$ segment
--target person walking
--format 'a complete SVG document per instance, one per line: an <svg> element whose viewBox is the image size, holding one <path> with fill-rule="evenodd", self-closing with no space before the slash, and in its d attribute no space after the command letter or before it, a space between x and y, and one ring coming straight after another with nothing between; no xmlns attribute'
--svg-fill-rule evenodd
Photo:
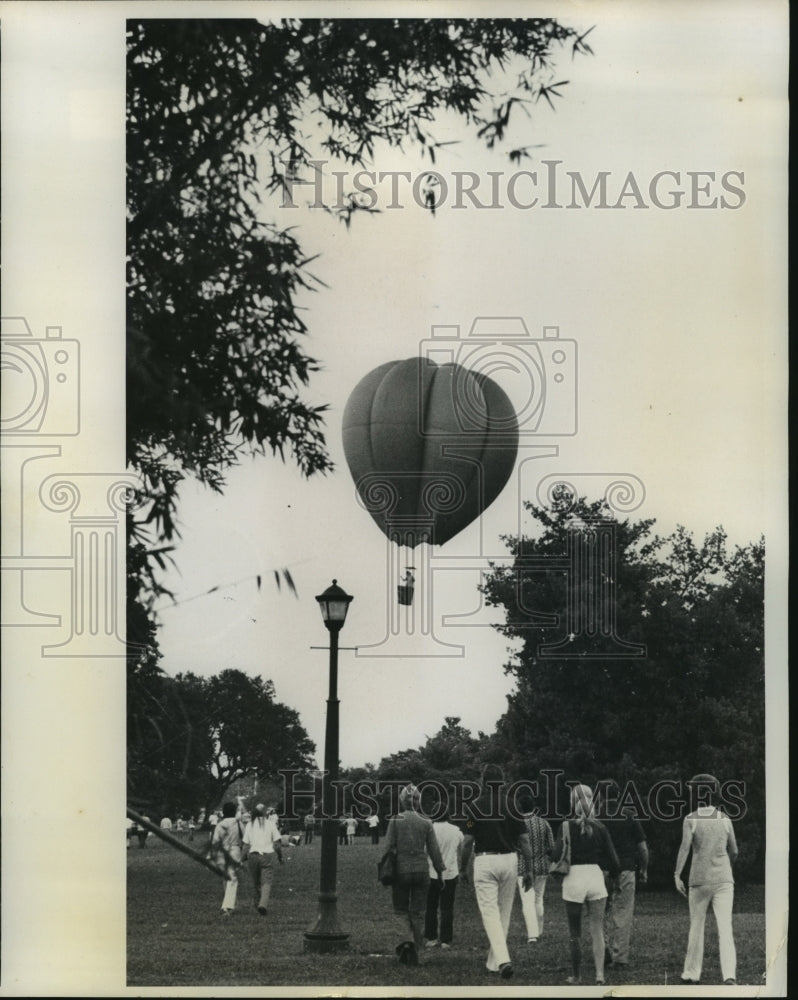
<svg viewBox="0 0 798 1000"><path fill-rule="evenodd" d="M238 885L238 872L241 864L244 830L235 803L225 802L222 809L222 817L215 827L211 837L209 853L215 853L217 864L225 869L227 875L221 908L222 916L229 917L236 908Z"/></svg>
<svg viewBox="0 0 798 1000"><path fill-rule="evenodd" d="M149 830L142 825L136 824L135 829L140 848L145 848L147 839L149 835ZM150 822L150 818L144 814L142 818Z"/></svg>
<svg viewBox="0 0 798 1000"><path fill-rule="evenodd" d="M521 797L519 805L522 811L522 817L529 840L531 855L531 869L528 873L524 853L518 852L518 868L517 881L527 936L528 944L537 943L543 932L545 890L550 866L550 852L554 845L554 838L550 824L537 813L533 797L527 793ZM532 884L528 889L524 889L524 877L527 873L532 875Z"/></svg>
<svg viewBox="0 0 798 1000"><path fill-rule="evenodd" d="M430 880L427 895L425 922L426 948L439 946L444 949L450 948L453 940L453 919L455 894L461 865L464 836L463 832L451 822L449 814L446 810L441 817L433 822L433 828L444 866L444 872L441 878L436 877L432 861L428 861ZM440 931L437 925L440 912Z"/></svg>
<svg viewBox="0 0 798 1000"><path fill-rule="evenodd" d="M468 863L473 852L473 880L475 895L489 946L486 962L487 969L505 979L512 978L513 969L507 944L507 939L517 882L517 851L521 852L529 871L522 877L525 890L532 886L532 861L528 835L521 819L512 817L507 802L503 771L497 764L487 764L482 770L480 795L466 807L467 817L462 862L465 882Z"/></svg>
<svg viewBox="0 0 798 1000"><path fill-rule="evenodd" d="M305 814L303 823L304 827L304 843L307 845L312 843L315 830L315 818L312 810Z"/></svg>
<svg viewBox="0 0 798 1000"><path fill-rule="evenodd" d="M717 778L708 774L698 774L688 783L695 794L709 800L684 817L683 834L676 862L674 876L677 891L688 898L690 918L687 951L681 977L681 983L696 984L700 982L703 964L705 920L708 907L712 905L718 932L721 973L725 985L736 985L736 955L732 922L734 887L732 868L739 854L731 819L719 809L720 786ZM692 854L689 881L689 896L681 877L683 869L691 850Z"/></svg>
<svg viewBox="0 0 798 1000"><path fill-rule="evenodd" d="M379 844L379 816L376 811L372 811L367 818L367 825L371 838L371 844Z"/></svg>
<svg viewBox="0 0 798 1000"><path fill-rule="evenodd" d="M395 949L400 962L412 966L419 965L419 952L424 940L424 923L427 892L430 880L429 863L440 879L444 871L444 864L431 820L420 814L420 792L414 785L407 785L399 793L400 812L389 820L386 836L386 849L393 849L396 854L397 877L392 887L392 903L397 925L402 939Z"/></svg>
<svg viewBox="0 0 798 1000"><path fill-rule="evenodd" d="M613 782L606 786L606 807L607 817L602 821L609 832L621 867L616 890L609 895L605 915L605 967L612 966L626 968L630 963L631 937L637 884L646 885L649 854L646 836L640 823L634 815L634 807L631 803L619 804L619 787Z"/></svg>
<svg viewBox="0 0 798 1000"><path fill-rule="evenodd" d="M347 844L350 845L354 844L357 830L357 821L351 812L350 812L346 818L346 832Z"/></svg>
<svg viewBox="0 0 798 1000"><path fill-rule="evenodd" d="M587 906L588 926L591 939L595 968L596 985L604 985L604 968L605 946L603 926L608 891L605 882L604 871L608 871L611 884L618 878L620 870L618 859L608 832L602 823L593 817L593 795L588 785L579 784L571 789L571 818L563 821L552 852L552 859L556 860L563 856L564 841L567 836L570 846L570 868L562 883L562 894L568 919L572 974L566 981L569 986L581 984L581 939L583 906Z"/></svg>
<svg viewBox="0 0 798 1000"><path fill-rule="evenodd" d="M259 914L265 916L268 910L274 871L274 857L277 856L279 863L283 865L282 846L282 838L276 824L266 816L266 807L259 803L255 808L251 822L246 827L244 831L242 853L242 861L248 862L249 868L253 883L255 905Z"/></svg>

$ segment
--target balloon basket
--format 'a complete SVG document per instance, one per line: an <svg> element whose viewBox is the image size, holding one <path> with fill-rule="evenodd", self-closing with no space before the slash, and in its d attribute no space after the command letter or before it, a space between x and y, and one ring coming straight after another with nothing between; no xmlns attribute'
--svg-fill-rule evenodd
<svg viewBox="0 0 798 1000"><path fill-rule="evenodd" d="M413 586L400 585L397 587L398 603L405 606L411 606L413 602L414 590Z"/></svg>

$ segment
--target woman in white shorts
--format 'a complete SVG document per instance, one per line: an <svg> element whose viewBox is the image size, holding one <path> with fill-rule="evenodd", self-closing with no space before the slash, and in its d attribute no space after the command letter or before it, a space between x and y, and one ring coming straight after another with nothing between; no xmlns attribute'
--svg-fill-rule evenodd
<svg viewBox="0 0 798 1000"><path fill-rule="evenodd" d="M587 785L578 785L572 789L571 800L572 819L563 822L551 856L558 860L562 854L564 829L567 825L570 842L571 866L561 885L569 926L570 948L573 975L566 980L570 986L581 983L581 929L583 905L587 903L588 923L596 972L596 984L604 984L604 963L605 945L603 929L607 892L603 872L607 870L612 878L617 878L620 872L618 859L608 832L602 823L592 817L592 792Z"/></svg>

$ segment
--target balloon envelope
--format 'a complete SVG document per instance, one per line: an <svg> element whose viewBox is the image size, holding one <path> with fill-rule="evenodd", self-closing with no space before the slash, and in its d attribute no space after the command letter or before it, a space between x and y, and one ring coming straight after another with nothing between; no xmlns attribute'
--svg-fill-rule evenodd
<svg viewBox="0 0 798 1000"><path fill-rule="evenodd" d="M518 423L512 404L502 389L489 377L475 374L455 363L439 365L425 358L416 357L384 364L365 375L350 395L343 416L343 442L346 459L362 502L382 531L396 543L414 546L424 542L444 544L481 514L499 495L513 471L518 447Z"/></svg>

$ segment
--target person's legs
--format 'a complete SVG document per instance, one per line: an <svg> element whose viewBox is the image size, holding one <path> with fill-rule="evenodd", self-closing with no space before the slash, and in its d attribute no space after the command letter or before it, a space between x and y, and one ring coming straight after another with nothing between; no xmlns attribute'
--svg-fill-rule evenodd
<svg viewBox="0 0 798 1000"><path fill-rule="evenodd" d="M438 937L438 909L442 886L439 880L431 878L428 889L426 903L425 926L425 936L428 941L437 941Z"/></svg>
<svg viewBox="0 0 798 1000"><path fill-rule="evenodd" d="M225 883L225 887L222 905L222 911L228 911L235 909L237 897L238 881L238 870L235 864L229 862L226 864L227 880ZM234 862L240 861L240 848L236 847L232 847L229 853Z"/></svg>
<svg viewBox="0 0 798 1000"><path fill-rule="evenodd" d="M573 979L578 982L581 977L581 935L582 903L566 901L565 903L569 929L569 938Z"/></svg>
<svg viewBox="0 0 798 1000"><path fill-rule="evenodd" d="M495 863L504 856L498 855L484 855L474 858L474 890L482 921L489 943L489 949L486 964L489 971L498 971L499 967L510 961L499 905L499 881Z"/></svg>
<svg viewBox="0 0 798 1000"><path fill-rule="evenodd" d="M254 854L250 854L247 861L253 885L253 904L256 908L259 902L261 885L260 855Z"/></svg>
<svg viewBox="0 0 798 1000"><path fill-rule="evenodd" d="M498 901L503 935L506 943L511 919L513 905L516 893L517 865L517 856L514 854L500 855L498 860L499 876ZM509 961L509 957L504 961Z"/></svg>
<svg viewBox="0 0 798 1000"><path fill-rule="evenodd" d="M721 974L723 980L736 979L736 952L733 935L732 918L734 891L734 883L727 883L716 887L712 900L712 904L718 931Z"/></svg>
<svg viewBox="0 0 798 1000"><path fill-rule="evenodd" d="M690 924L687 950L681 979L700 980L703 962L704 948L704 935L706 912L713 893L712 887L704 886L690 887L688 895L690 916Z"/></svg>
<svg viewBox="0 0 798 1000"><path fill-rule="evenodd" d="M401 962L406 962L405 947L412 942L413 934L409 916L410 894L410 887L407 876L399 875L392 887L392 904L394 916L394 924L400 940L396 950Z"/></svg>
<svg viewBox="0 0 798 1000"><path fill-rule="evenodd" d="M613 895L611 904L608 908L607 931L607 947L614 964L625 965L629 963L630 949L630 940L634 909L635 895L635 871L622 871L619 880L619 887L617 893Z"/></svg>
<svg viewBox="0 0 798 1000"><path fill-rule="evenodd" d="M538 936L542 936L544 923L544 898L547 879L547 875L535 877L534 882L535 902L536 914L538 926Z"/></svg>
<svg viewBox="0 0 798 1000"><path fill-rule="evenodd" d="M225 883L224 894L222 904L222 910L227 911L235 909L237 896L238 880L237 876L233 868L228 868L228 877Z"/></svg>
<svg viewBox="0 0 798 1000"><path fill-rule="evenodd" d="M517 876L517 882L518 890L521 901L523 916L528 940L538 939L540 933L536 905L536 894L534 884L527 890L524 890L523 883L523 877Z"/></svg>
<svg viewBox="0 0 798 1000"><path fill-rule="evenodd" d="M274 869L273 864L274 854L262 854L257 857L261 861L260 868L260 894L258 908L261 913L268 909L271 891Z"/></svg>
<svg viewBox="0 0 798 1000"><path fill-rule="evenodd" d="M440 939L442 944L451 944L453 939L453 921L454 901L458 878L455 877L444 881L440 894ZM430 886L431 891L434 881L431 881Z"/></svg>
<svg viewBox="0 0 798 1000"><path fill-rule="evenodd" d="M605 943L604 936L604 918L606 903L606 898L587 900L588 918L588 925L590 934L597 982L604 982L604 975Z"/></svg>
<svg viewBox="0 0 798 1000"><path fill-rule="evenodd" d="M408 911L409 923L413 940L417 950L422 947L424 939L424 921L428 888L430 880L427 873L419 873L414 875L411 881Z"/></svg>

